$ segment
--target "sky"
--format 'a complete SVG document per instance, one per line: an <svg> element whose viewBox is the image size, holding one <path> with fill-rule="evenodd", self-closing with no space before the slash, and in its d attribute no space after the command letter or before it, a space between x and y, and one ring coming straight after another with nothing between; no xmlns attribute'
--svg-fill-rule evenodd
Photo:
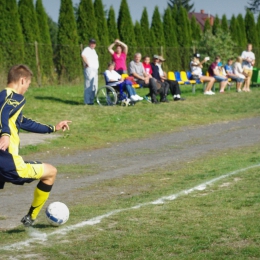
<svg viewBox="0 0 260 260"><path fill-rule="evenodd" d="M245 7L250 0L191 0L190 3L194 3L195 12L199 12L204 9L205 13L211 13L214 17L217 13L220 19L224 13L229 20L233 14L237 16L239 14L245 15ZM150 22L156 5L158 6L161 14L163 14L165 9L167 8L168 0L127 0L127 1L132 18L133 22L140 21L141 17L144 8L146 6L149 17ZM56 22L58 22L60 4L60 0L42 0L44 6L46 11L51 18ZM102 0L107 10L112 5L114 9L117 17L119 10L121 0ZM74 5L79 4L80 0L72 0Z"/></svg>

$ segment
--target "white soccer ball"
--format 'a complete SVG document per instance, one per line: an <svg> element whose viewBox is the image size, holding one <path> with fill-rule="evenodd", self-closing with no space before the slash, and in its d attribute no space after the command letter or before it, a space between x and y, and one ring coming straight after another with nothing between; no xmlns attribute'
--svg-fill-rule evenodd
<svg viewBox="0 0 260 260"><path fill-rule="evenodd" d="M67 206L64 203L60 202L53 202L47 207L45 212L46 214L47 221L52 225L54 226L58 226L62 225L67 222L67 221L69 218L69 210Z"/></svg>

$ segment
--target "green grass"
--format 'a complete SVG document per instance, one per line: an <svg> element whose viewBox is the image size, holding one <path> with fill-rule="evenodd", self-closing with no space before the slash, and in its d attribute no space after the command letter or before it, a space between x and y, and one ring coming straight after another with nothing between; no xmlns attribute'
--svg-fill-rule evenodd
<svg viewBox="0 0 260 260"><path fill-rule="evenodd" d="M173 165L140 175L127 176L116 180L110 180L88 187L89 192L93 192L93 197L86 197L77 205L70 205L71 215L67 226L102 215L117 209L127 209L102 220L102 222L94 226L86 226L70 232L63 236L55 235L49 236L47 241L14 251L8 251L0 250L0 256L7 258L19 252L20 259L25 259L30 252L36 255L37 259L178 259L259 259L260 228L258 218L260 213L259 180L259 168L254 168L237 174L221 180L201 191L195 191L187 195L182 195L175 200L156 205L147 205L134 210L129 208L136 205L153 201L164 196L168 196L190 188L224 174L253 165L259 164L260 152L257 146L216 153L195 161L183 163L181 170L173 171ZM9 231L1 231L1 237L4 242L1 246L28 239L28 233L20 227ZM49 234L57 229L47 225L42 213L36 225L37 231Z"/></svg>
<svg viewBox="0 0 260 260"><path fill-rule="evenodd" d="M51 141L52 147L48 144L37 146L36 151L31 147L21 149L21 154L28 154L40 151L51 151L50 156L53 153L61 153L64 146L68 147L71 152L109 146L114 143L119 142L152 136L154 134L163 132L165 133L179 130L185 126L197 126L222 121L235 120L248 117L258 116L260 106L259 102L260 92L259 88L253 88L253 93L238 93L234 92L234 86L231 91L224 94L217 93L215 96L204 96L202 93L202 86L198 86L195 95L191 94L191 86L182 86L183 96L187 98L185 102L174 102L172 101L168 104L153 105L145 101L137 103L134 107L126 107L116 106L112 107L86 106L83 103L83 86L51 86L53 87L32 88L26 93L27 103L24 109L24 114L29 117L44 123L57 124L60 120L67 119L72 120L71 128L70 132L62 133L56 133L63 137ZM140 95L146 95L147 89L137 90Z"/></svg>
<svg viewBox="0 0 260 260"><path fill-rule="evenodd" d="M217 152L179 165L169 165L160 169L149 170L143 174L131 175L116 179L96 183L86 188L82 187L78 189L82 196L69 206L71 214L68 222L65 227L102 215L117 209L127 209L102 220L98 225L81 227L62 236L55 235L49 236L46 242L34 243L30 246L15 250L1 250L2 246L26 240L30 237L23 227L0 232L1 241L0 252L0 259L83 259L121 259L146 259L150 260L191 259L259 259L260 228L259 223L260 208L259 185L259 168L253 168L217 182L202 191L196 191L160 205L147 205L134 210L128 210L133 206L150 202L162 197L177 193L227 173L260 163L259 143L254 146ZM117 106L113 107L83 106L83 86L53 86L55 87L31 88L26 95L27 99L24 114L41 122L54 123L64 119L72 119L71 130L49 144L30 146L22 149L22 153L30 155L39 152L49 151L49 155L71 153L81 150L110 146L117 142L148 137L156 134L177 131L184 127L190 127L251 117L259 116L259 105L260 92L259 88L254 88L252 93L235 93L233 88L229 93L209 97L202 95L202 86L198 88L195 95L191 95L191 87L182 87L183 95L188 99L183 102L171 102L167 104L153 105L143 102L128 108ZM81 165L58 166L61 177L76 178L84 174L88 175L98 173L98 166ZM42 211L35 226L37 231L49 234L58 229L48 226ZM139 94L145 95L147 89L140 89Z"/></svg>

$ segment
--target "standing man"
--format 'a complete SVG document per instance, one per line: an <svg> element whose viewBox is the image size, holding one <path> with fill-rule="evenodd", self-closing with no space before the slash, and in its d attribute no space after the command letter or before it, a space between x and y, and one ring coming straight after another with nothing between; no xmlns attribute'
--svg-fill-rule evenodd
<svg viewBox="0 0 260 260"><path fill-rule="evenodd" d="M98 56L95 50L96 44L96 43L95 39L90 39L89 44L90 45L83 50L81 55L83 60L84 72L85 83L84 84L84 103L88 105L93 105L94 103L95 96L97 92L98 88L98 71L99 65Z"/></svg>
<svg viewBox="0 0 260 260"><path fill-rule="evenodd" d="M55 167L49 164L33 161L29 162L25 162L22 157L18 155L20 142L19 135L20 129L36 133L51 133L62 129L64 131L69 128L68 123L72 121L62 121L55 126L52 125L42 124L25 117L22 112L22 110L26 102L24 96L31 82L32 72L26 65L16 65L9 70L7 86L4 90L0 92L0 189L3 189L6 181L18 185L22 185L25 183L29 183L35 180L40 180L34 192L34 197L30 208L28 214L23 217L21 221L26 227L32 226L41 209L48 198L51 190L54 183L57 171Z"/></svg>
<svg viewBox="0 0 260 260"><path fill-rule="evenodd" d="M248 92L250 92L250 85L253 72L253 67L255 63L255 55L252 51L252 44L248 44L247 46L247 50L242 52L241 56L242 58L242 65L243 71L245 74L246 75L245 82L244 86L243 91Z"/></svg>
<svg viewBox="0 0 260 260"><path fill-rule="evenodd" d="M152 100L152 103L157 104L158 104L157 98L156 97L157 93L157 89L156 80L146 73L144 69L143 65L141 61L141 53L136 53L134 56L134 60L129 63L129 66L128 71L131 77L132 76L133 76L136 82L144 87L149 87L150 91L150 95Z"/></svg>

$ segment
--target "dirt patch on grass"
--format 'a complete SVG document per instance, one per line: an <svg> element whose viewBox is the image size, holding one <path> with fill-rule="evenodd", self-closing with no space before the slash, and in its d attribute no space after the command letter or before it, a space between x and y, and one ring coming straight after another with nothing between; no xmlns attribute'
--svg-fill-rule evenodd
<svg viewBox="0 0 260 260"><path fill-rule="evenodd" d="M77 165L87 165L91 168L98 164L99 169L98 173L90 176L78 175L77 178L64 178L64 174L60 173L55 184L48 202L61 201L69 205L74 205L84 197L91 196L93 200L102 198L107 196L107 194L99 193L96 198L92 191L88 191L87 187L106 180L120 178L126 175L137 174L141 174L150 171L154 171L168 165L172 165L174 169L181 168L185 163L222 150L231 149L254 145L260 142L260 117L227 122L198 127L190 127L183 128L180 132L176 132L169 134L159 134L149 138L128 143L124 143L114 144L109 147L85 152L80 151L76 154L70 154L69 150L65 156L58 155L47 158L47 162L56 166ZM6 184L5 189L0 191L1 195L0 206L1 210L0 229L7 229L12 228L20 224L20 219L26 214L29 209L36 183L20 187L10 184ZM39 155L33 160L46 161L46 155ZM28 139L38 139L38 135L30 138ZM51 135L39 135L42 137L51 137Z"/></svg>

